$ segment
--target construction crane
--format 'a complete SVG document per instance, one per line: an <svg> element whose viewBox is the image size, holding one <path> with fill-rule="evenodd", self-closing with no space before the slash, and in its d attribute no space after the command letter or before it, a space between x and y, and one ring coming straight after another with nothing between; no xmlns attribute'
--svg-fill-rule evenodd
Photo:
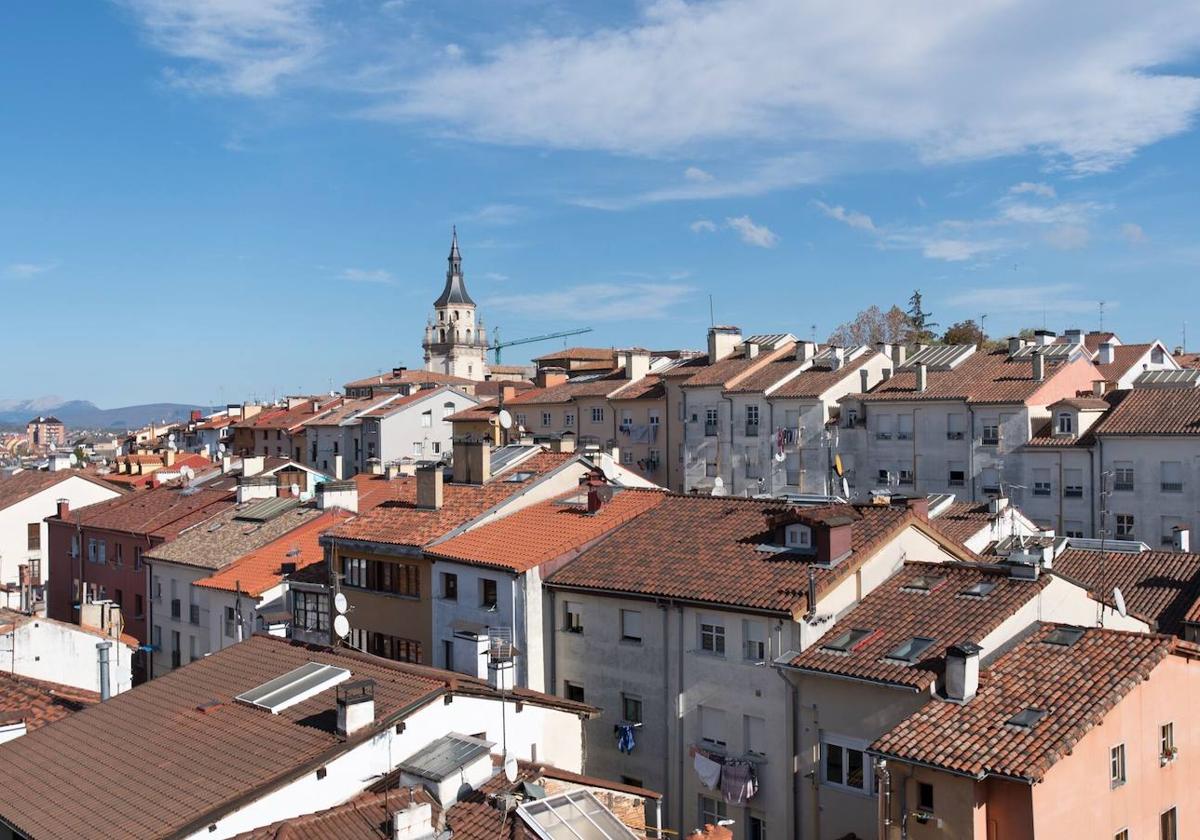
<svg viewBox="0 0 1200 840"><path fill-rule="evenodd" d="M497 340L492 342L488 348L494 352L494 364L501 364L501 348L531 343L592 332L592 328L581 328L573 330L565 331L502 342ZM499 339L499 331L497 327L493 332L494 339Z"/></svg>

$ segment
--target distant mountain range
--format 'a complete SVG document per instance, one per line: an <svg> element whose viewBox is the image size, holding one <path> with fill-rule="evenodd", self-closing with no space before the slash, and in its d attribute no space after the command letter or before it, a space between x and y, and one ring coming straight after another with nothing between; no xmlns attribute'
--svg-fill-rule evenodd
<svg viewBox="0 0 1200 840"><path fill-rule="evenodd" d="M186 420L192 409L210 410L202 406L173 403L154 403L107 409L101 409L91 402L83 400L66 400L52 396L25 400L0 400L0 426L16 426L22 428L32 418L41 415L53 415L67 425L69 431L83 429L109 429L118 430L135 429L153 422Z"/></svg>

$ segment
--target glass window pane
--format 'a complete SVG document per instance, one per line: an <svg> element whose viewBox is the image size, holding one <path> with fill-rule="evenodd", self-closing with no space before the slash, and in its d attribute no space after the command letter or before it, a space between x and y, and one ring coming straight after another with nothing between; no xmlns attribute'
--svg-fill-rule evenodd
<svg viewBox="0 0 1200 840"><path fill-rule="evenodd" d="M847 779L846 784L852 787L860 788L864 788L864 755L861 751L848 749L846 750L847 760Z"/></svg>

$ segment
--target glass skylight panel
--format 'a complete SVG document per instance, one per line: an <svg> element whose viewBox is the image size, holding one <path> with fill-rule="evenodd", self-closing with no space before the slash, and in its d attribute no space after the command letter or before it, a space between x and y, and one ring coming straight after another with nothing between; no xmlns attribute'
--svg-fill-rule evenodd
<svg viewBox="0 0 1200 840"><path fill-rule="evenodd" d="M1048 644L1066 647L1073 645L1083 636L1084 632L1081 628L1069 627L1059 627L1050 632L1043 641Z"/></svg>
<svg viewBox="0 0 1200 840"><path fill-rule="evenodd" d="M894 648L886 654L885 658L910 663L916 662L925 651L934 643L933 639L922 637L912 637Z"/></svg>
<svg viewBox="0 0 1200 840"><path fill-rule="evenodd" d="M996 588L997 584L993 581L979 581L964 589L961 594L968 596L981 598L986 596Z"/></svg>
<svg viewBox="0 0 1200 840"><path fill-rule="evenodd" d="M947 579L943 576L927 575L921 575L912 579L901 587L904 591L930 592L938 588Z"/></svg>
<svg viewBox="0 0 1200 840"><path fill-rule="evenodd" d="M838 652L847 652L852 650L865 639L873 633L873 630L858 628L853 628L840 634L830 641L822 646L823 649Z"/></svg>
<svg viewBox="0 0 1200 840"><path fill-rule="evenodd" d="M529 826L541 840L629 840L636 837L616 816L603 805L588 790L579 790L525 803L518 807L518 813L525 824Z"/></svg>
<svg viewBox="0 0 1200 840"><path fill-rule="evenodd" d="M268 710L274 715L348 679L350 675L349 670L318 662L309 662L295 669L236 696L236 700Z"/></svg>
<svg viewBox="0 0 1200 840"><path fill-rule="evenodd" d="M1026 729L1031 729L1046 716L1047 712L1044 710L1033 708L1026 708L1011 717L1007 722L1010 725Z"/></svg>

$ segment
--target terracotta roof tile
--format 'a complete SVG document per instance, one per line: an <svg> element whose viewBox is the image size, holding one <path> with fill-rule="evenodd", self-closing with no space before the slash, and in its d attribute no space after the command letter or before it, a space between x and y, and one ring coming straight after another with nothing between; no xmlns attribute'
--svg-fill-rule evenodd
<svg viewBox="0 0 1200 840"><path fill-rule="evenodd" d="M1133 390L1106 416L1095 425L1095 432L1099 435L1160 435L1167 436L1200 434L1200 388L1146 388Z"/></svg>
<svg viewBox="0 0 1200 840"><path fill-rule="evenodd" d="M1093 628L1085 629L1081 638L1069 647L1043 641L1058 625L1045 624L982 672L978 694L964 705L934 699L871 745L871 751L976 777L995 775L1038 781L1094 727L1171 652L1172 644L1170 637ZM1007 723L1014 715L1028 708L1046 711L1046 715L1029 729Z"/></svg>
<svg viewBox="0 0 1200 840"><path fill-rule="evenodd" d="M1084 346L1090 353L1094 354L1098 352L1101 343L1109 342L1116 337L1115 333L1109 332L1100 332L1092 331L1085 334L1083 338Z"/></svg>
<svg viewBox="0 0 1200 840"><path fill-rule="evenodd" d="M570 347L547 353L533 358L534 362L550 361L564 359L568 360L599 361L616 361L616 349L610 348Z"/></svg>
<svg viewBox="0 0 1200 840"><path fill-rule="evenodd" d="M1200 353L1183 353L1174 355L1174 359L1181 368L1200 368Z"/></svg>
<svg viewBox="0 0 1200 840"><path fill-rule="evenodd" d="M5 478L0 478L0 510L4 510L14 504L52 487L72 477L78 477L118 493L122 491L111 487L97 477L80 471L73 470L55 471L24 470Z"/></svg>
<svg viewBox="0 0 1200 840"><path fill-rule="evenodd" d="M696 387L719 386L727 389L735 387L745 378L760 371L775 361L786 357L794 352L795 342L786 342L773 350L759 352L755 357L747 357L744 349L736 351L731 355L715 363L701 367L695 374L682 382L682 387Z"/></svg>
<svg viewBox="0 0 1200 840"><path fill-rule="evenodd" d="M972 537L988 526L992 518L988 503L962 502L954 502L951 506L933 520L937 527L950 538L963 545Z"/></svg>
<svg viewBox="0 0 1200 840"><path fill-rule="evenodd" d="M1129 611L1151 623L1152 629L1169 634L1179 634L1184 618L1200 596L1200 554L1168 551L1124 552L1107 552L1069 547L1053 561L1054 571L1078 582L1092 590L1096 596L1111 603L1113 588L1120 588Z"/></svg>
<svg viewBox="0 0 1200 840"><path fill-rule="evenodd" d="M235 503L234 495L227 491L203 489L188 492L169 487L160 487L102 502L69 511L69 522L77 522L83 526L171 539L190 526L206 520L231 507Z"/></svg>
<svg viewBox="0 0 1200 840"><path fill-rule="evenodd" d="M665 597L793 614L806 605L810 559L760 550L763 544L773 542L773 530L767 518L798 512L782 501L724 497L667 495L661 503L583 553L547 579L552 585ZM814 576L820 593L860 567L882 545L911 525L936 535L934 529L900 505L834 505L827 508L806 508L798 511L806 518L828 513L852 517L852 555L831 568L818 568ZM974 556L960 549L962 560Z"/></svg>
<svg viewBox="0 0 1200 840"><path fill-rule="evenodd" d="M874 351L863 352L836 370L819 367L815 367L805 371L771 393L771 398L803 398L814 399L851 376L857 377L859 369L879 355Z"/></svg>
<svg viewBox="0 0 1200 840"><path fill-rule="evenodd" d="M1097 368L1105 379L1113 382L1117 381L1124 375L1147 353L1154 347L1154 343L1145 343L1143 344L1126 344L1118 345L1113 348L1113 361L1108 364L1096 364Z"/></svg>
<svg viewBox="0 0 1200 840"><path fill-rule="evenodd" d="M24 720L27 732L32 732L47 724L56 722L88 706L100 702L99 694L70 686L7 674L0 674L0 723L13 723Z"/></svg>
<svg viewBox="0 0 1200 840"><path fill-rule="evenodd" d="M629 383L622 372L615 372L610 374L593 378L592 376L583 377L550 387L529 389L518 394L506 403L516 409L520 405L566 403L575 399L591 397L603 397Z"/></svg>
<svg viewBox="0 0 1200 840"><path fill-rule="evenodd" d="M890 401L959 399L971 403L1002 403L1023 402L1045 386L1064 365L1047 358L1045 365L1045 381L1033 380L1031 359L1027 357L1010 359L1005 349L989 352L977 351L950 370L928 369L926 391L916 391L916 370L902 369L861 397L865 401Z"/></svg>
<svg viewBox="0 0 1200 840"><path fill-rule="evenodd" d="M615 390L608 397L613 400L659 400L665 398L665 388L662 377L657 374L650 374L638 380Z"/></svg>
<svg viewBox="0 0 1200 840"><path fill-rule="evenodd" d="M290 409L265 410L247 420L238 421L235 426L239 428L278 430L290 431L301 427L305 422L340 406L344 398L314 397L306 400ZM313 402L319 405L314 411Z"/></svg>
<svg viewBox="0 0 1200 840"><path fill-rule="evenodd" d="M978 642L1043 590L1051 578L1043 574L1037 581L1012 578L1007 570L964 564L909 563L840 618L822 639L789 662L795 668L925 690L943 670L946 647L965 641ZM920 637L933 641L912 664L890 659L886 656L907 640ZM823 646L851 628L869 630L872 634L849 652L830 651ZM993 588L984 595L964 594L972 585L991 584Z"/></svg>
<svg viewBox="0 0 1200 840"><path fill-rule="evenodd" d="M394 370L350 382L345 384L345 389L387 386L397 386L405 384L423 384L474 385L473 381L441 372L409 369L405 368L398 372Z"/></svg>
<svg viewBox="0 0 1200 840"><path fill-rule="evenodd" d="M536 504L494 522L479 527L439 544L426 553L441 559L508 569L520 573L585 547L662 502L666 494L658 491L617 488L612 499L595 514L589 514L584 506L566 503L567 499L581 496L581 490L575 490L561 498Z"/></svg>

